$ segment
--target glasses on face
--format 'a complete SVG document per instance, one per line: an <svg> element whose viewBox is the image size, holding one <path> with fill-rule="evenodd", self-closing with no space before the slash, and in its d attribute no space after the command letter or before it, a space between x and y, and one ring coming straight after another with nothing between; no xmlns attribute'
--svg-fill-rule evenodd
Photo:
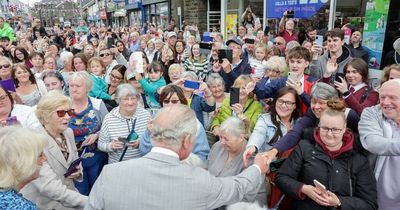
<svg viewBox="0 0 400 210"><path fill-rule="evenodd" d="M286 101L282 99L278 99L277 102L278 105L284 105L290 108L291 106L292 108L295 104L295 102L287 101Z"/></svg>
<svg viewBox="0 0 400 210"><path fill-rule="evenodd" d="M132 101L136 101L137 99L137 97L135 96L130 96L126 97L123 97L122 96L121 101L125 102Z"/></svg>
<svg viewBox="0 0 400 210"><path fill-rule="evenodd" d="M118 80L122 80L123 78L116 76L112 74L110 74L110 77L113 79Z"/></svg>
<svg viewBox="0 0 400 210"><path fill-rule="evenodd" d="M74 113L74 109L70 109L68 110L57 110L56 112L58 117L62 118L63 117L68 113L68 114L70 117L74 116L75 112Z"/></svg>
<svg viewBox="0 0 400 210"><path fill-rule="evenodd" d="M0 69L6 68L6 69L10 67L10 64L3 64L5 65L0 65Z"/></svg>
<svg viewBox="0 0 400 210"><path fill-rule="evenodd" d="M112 54L108 53L103 53L105 54L99 54L100 57L110 56Z"/></svg>
<svg viewBox="0 0 400 210"><path fill-rule="evenodd" d="M177 99L173 100L175 99L168 100L170 99L165 99L164 101L163 99L163 104L171 104L169 103L173 104L177 104L180 103L180 100Z"/></svg>
<svg viewBox="0 0 400 210"><path fill-rule="evenodd" d="M272 44L277 45L283 45L283 43L281 42L275 42Z"/></svg>
<svg viewBox="0 0 400 210"><path fill-rule="evenodd" d="M330 128L326 126L319 126L320 132L328 133L330 131L334 134L338 134L344 129L334 128Z"/></svg>
<svg viewBox="0 0 400 210"><path fill-rule="evenodd" d="M267 69L267 71L277 74L280 74L280 71L278 70L271 69Z"/></svg>

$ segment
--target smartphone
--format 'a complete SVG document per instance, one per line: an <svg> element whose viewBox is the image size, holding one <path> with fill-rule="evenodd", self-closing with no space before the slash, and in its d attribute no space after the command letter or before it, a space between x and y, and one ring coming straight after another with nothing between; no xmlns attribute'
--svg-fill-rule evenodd
<svg viewBox="0 0 400 210"><path fill-rule="evenodd" d="M231 64L232 62L232 50L228 49L219 49L218 52L219 63L222 63L224 58L228 59Z"/></svg>
<svg viewBox="0 0 400 210"><path fill-rule="evenodd" d="M328 194L327 191L326 187L318 181L315 179L313 181L316 188L320 190L323 194L327 195Z"/></svg>
<svg viewBox="0 0 400 210"><path fill-rule="evenodd" d="M244 40L246 44L254 44L255 42L255 40L253 39L247 38Z"/></svg>
<svg viewBox="0 0 400 210"><path fill-rule="evenodd" d="M240 89L238 88L231 87L230 90L230 106L232 106L234 104L239 103L239 97Z"/></svg>
<svg viewBox="0 0 400 210"><path fill-rule="evenodd" d="M345 77L344 73L336 73L335 76L335 81L340 82L341 84L342 80L340 78L341 76L344 80L345 78Z"/></svg>
<svg viewBox="0 0 400 210"><path fill-rule="evenodd" d="M206 49L211 50L212 48L212 43L200 42L200 44L199 44L201 49Z"/></svg>
<svg viewBox="0 0 400 210"><path fill-rule="evenodd" d="M297 82L298 78L298 74L294 72L288 72L288 79L290 79L294 82Z"/></svg>
<svg viewBox="0 0 400 210"><path fill-rule="evenodd" d="M64 175L65 178L69 177L69 176L77 171L77 169L78 165L82 162L83 158L81 157L77 159L72 162Z"/></svg>
<svg viewBox="0 0 400 210"><path fill-rule="evenodd" d="M118 141L122 142L123 144L124 142L124 145L130 142L129 141L127 138L123 137L118 137Z"/></svg>
<svg viewBox="0 0 400 210"><path fill-rule="evenodd" d="M318 46L322 47L323 45L323 36L321 35L317 35L316 38L316 40L315 40Z"/></svg>
<svg viewBox="0 0 400 210"><path fill-rule="evenodd" d="M199 89L200 85L200 82L196 81L186 80L184 82L184 87L194 89L196 90Z"/></svg>
<svg viewBox="0 0 400 210"><path fill-rule="evenodd" d="M287 18L294 18L294 11L293 10L289 10L288 12L287 10Z"/></svg>
<svg viewBox="0 0 400 210"><path fill-rule="evenodd" d="M270 168L270 172L274 172L278 171L280 167L281 167L285 160L286 159L278 159L276 160L271 162L269 166Z"/></svg>
<svg viewBox="0 0 400 210"><path fill-rule="evenodd" d="M115 39L113 37L109 37L108 39L107 37L107 47L108 49L113 48L114 42L115 44Z"/></svg>

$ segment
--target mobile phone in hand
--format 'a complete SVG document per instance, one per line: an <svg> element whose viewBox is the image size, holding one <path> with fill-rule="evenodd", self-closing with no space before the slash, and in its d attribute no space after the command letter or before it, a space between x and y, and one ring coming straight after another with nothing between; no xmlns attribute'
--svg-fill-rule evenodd
<svg viewBox="0 0 400 210"><path fill-rule="evenodd" d="M76 172L77 172L77 168L83 159L82 157L79 158L73 161L69 167L64 175L65 178L69 177L72 174Z"/></svg>
<svg viewBox="0 0 400 210"><path fill-rule="evenodd" d="M336 73L335 76L335 81L339 82L340 84L342 81L340 78L340 77L344 79L345 79L345 75L342 73Z"/></svg>
<svg viewBox="0 0 400 210"><path fill-rule="evenodd" d="M230 106L232 106L234 104L239 103L239 99L240 89L238 88L231 87L230 90Z"/></svg>
<svg viewBox="0 0 400 210"><path fill-rule="evenodd" d="M328 193L326 188L325 185L324 185L315 179L313 181L316 188L321 191L324 195L327 195Z"/></svg>
<svg viewBox="0 0 400 210"><path fill-rule="evenodd" d="M186 80L184 82L184 87L194 89L196 90L199 89L200 85L200 82L196 81Z"/></svg>
<svg viewBox="0 0 400 210"><path fill-rule="evenodd" d="M228 59L229 62L232 63L232 50L228 49L219 49L218 52L219 63L222 63L224 58Z"/></svg>
<svg viewBox="0 0 400 210"><path fill-rule="evenodd" d="M116 40L112 37L108 37L110 38L107 38L107 47L108 49L113 48L115 41Z"/></svg>
<svg viewBox="0 0 400 210"><path fill-rule="evenodd" d="M316 40L315 40L318 46L322 47L323 45L323 36L321 35L317 35L316 38Z"/></svg>
<svg viewBox="0 0 400 210"><path fill-rule="evenodd" d="M290 79L294 82L297 82L298 80L298 73L292 72L288 72L288 79Z"/></svg>

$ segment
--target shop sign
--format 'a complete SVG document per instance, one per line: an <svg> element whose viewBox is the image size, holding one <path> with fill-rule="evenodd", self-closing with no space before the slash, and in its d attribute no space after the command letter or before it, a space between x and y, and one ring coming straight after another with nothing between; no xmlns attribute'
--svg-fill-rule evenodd
<svg viewBox="0 0 400 210"><path fill-rule="evenodd" d="M369 57L368 64L370 68L379 69L381 64L383 46L384 42L385 33L387 22L390 0L369 0L366 5L365 20L363 34L363 46L369 51L368 55Z"/></svg>
<svg viewBox="0 0 400 210"><path fill-rule="evenodd" d="M330 0L268 0L267 3L267 17L270 18L278 18L282 17L283 13L288 10L290 10L294 11L294 17L297 18L308 18L317 13L320 8L326 3Z"/></svg>

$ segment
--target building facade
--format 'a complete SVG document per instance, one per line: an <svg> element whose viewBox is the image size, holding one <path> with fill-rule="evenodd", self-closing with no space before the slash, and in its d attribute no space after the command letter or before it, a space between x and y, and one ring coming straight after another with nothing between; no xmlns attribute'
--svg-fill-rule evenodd
<svg viewBox="0 0 400 210"><path fill-rule="evenodd" d="M51 27L55 25L63 25L64 22L69 22L74 25L78 24L79 20L83 19L82 13L80 11L77 4L73 1L53 0L42 0L42 1L34 4L34 17L39 18L41 21L43 26L47 27Z"/></svg>

